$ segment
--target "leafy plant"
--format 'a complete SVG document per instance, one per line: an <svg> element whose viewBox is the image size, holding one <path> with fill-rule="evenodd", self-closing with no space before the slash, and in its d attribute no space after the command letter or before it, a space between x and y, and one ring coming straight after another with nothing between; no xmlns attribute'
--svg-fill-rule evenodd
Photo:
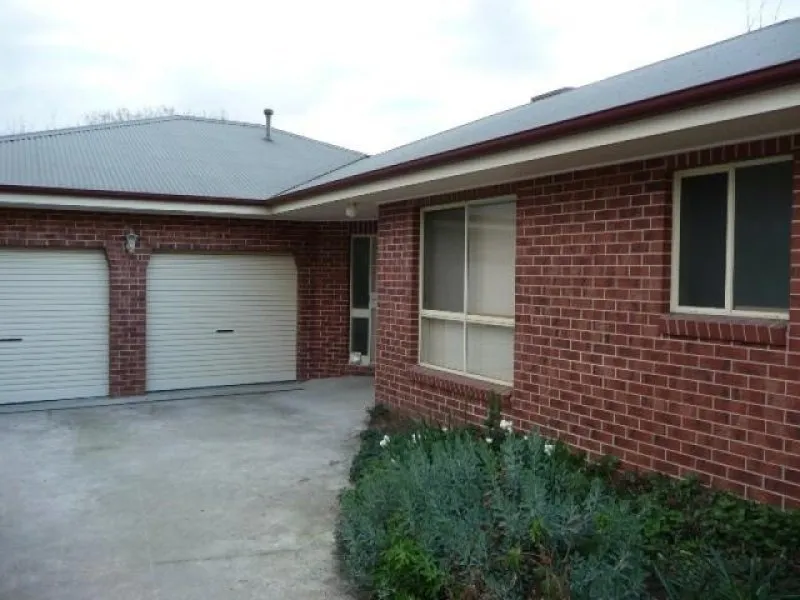
<svg viewBox="0 0 800 600"><path fill-rule="evenodd" d="M419 600L435 600L445 584L446 576L430 554L423 549L409 534L401 517L391 521L389 527L389 546L382 552L376 568L375 587L379 596L389 598L403 598Z"/></svg>
<svg viewBox="0 0 800 600"><path fill-rule="evenodd" d="M437 428L421 428L414 433L391 436L383 448L383 458L376 458L342 497L337 537L346 572L359 586L380 596L428 598L445 584L452 593L455 589L480 591L481 598L525 599L533 593L568 594L575 598L592 598L593 590L625 588L632 594L643 593L645 574L639 523L626 504L615 501L599 478L590 482L583 472L564 469L557 453L544 450L548 442L537 436L507 436L500 444L489 443L467 430L443 432Z"/></svg>
<svg viewBox="0 0 800 600"><path fill-rule="evenodd" d="M380 441L385 435L378 430L374 429L366 429L360 433L360 438L361 444L358 452L352 461L349 473L350 482L356 482L368 468L370 464L383 457L382 449L380 445Z"/></svg>
<svg viewBox="0 0 800 600"><path fill-rule="evenodd" d="M800 556L800 511L782 511L776 508L747 501L724 492L709 489L695 479L676 480L662 475L628 476L616 489L619 496L629 499L642 513L644 520L645 546L653 560L667 549L673 553L697 552L700 547L722 548L726 554L738 556L748 554L768 559L797 561Z"/></svg>
<svg viewBox="0 0 800 600"><path fill-rule="evenodd" d="M483 423L483 430L475 430L476 437L483 437L486 442L493 448L498 448L508 436L513 435L513 428L512 421L503 418L503 400L501 395L493 392L489 394L487 402L487 415Z"/></svg>
<svg viewBox="0 0 800 600"><path fill-rule="evenodd" d="M484 427L445 428L397 418L390 410L375 409L350 473L354 487L342 494L337 541L346 576L378 597L424 600L429 598L500 599L678 598L716 600L800 598L800 511L783 511L711 490L695 479L676 480L662 475L643 475L621 471L616 457L591 459L560 442L514 432L510 422L503 419L501 398L492 397Z"/></svg>
<svg viewBox="0 0 800 600"><path fill-rule="evenodd" d="M779 563L771 563L759 557L752 557L735 559L727 558L718 551L706 549L697 553L684 555L681 560L669 567L654 565L654 569L668 600L774 600L800 597L800 587L796 579L792 581L781 574L781 567Z"/></svg>

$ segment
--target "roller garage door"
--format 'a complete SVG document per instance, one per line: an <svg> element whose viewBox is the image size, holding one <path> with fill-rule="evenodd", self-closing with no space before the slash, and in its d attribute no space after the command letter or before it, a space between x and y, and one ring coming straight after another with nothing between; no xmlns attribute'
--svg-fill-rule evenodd
<svg viewBox="0 0 800 600"><path fill-rule="evenodd" d="M296 374L297 275L293 258L289 256L193 254L154 254L148 267L147 298L147 388L151 391L295 380Z"/></svg>
<svg viewBox="0 0 800 600"><path fill-rule="evenodd" d="M104 252L98 251L0 249L0 404L108 395L108 332L109 322L108 267Z"/></svg>

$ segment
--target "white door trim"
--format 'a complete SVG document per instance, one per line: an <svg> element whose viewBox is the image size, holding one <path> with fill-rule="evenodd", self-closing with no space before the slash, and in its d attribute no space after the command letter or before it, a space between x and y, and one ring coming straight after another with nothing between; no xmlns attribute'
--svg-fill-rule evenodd
<svg viewBox="0 0 800 600"><path fill-rule="evenodd" d="M352 356L353 351L352 326L354 318L368 319L368 353L361 355L358 365L367 366L371 365L375 347L375 330L377 303L376 279L377 253L377 236L373 234L356 234L351 236L350 247L350 315L348 331L348 347ZM370 290L369 304L367 308L356 308L352 306L354 297L353 290L353 279L355 244L356 239L365 239L370 239L369 256L369 286Z"/></svg>

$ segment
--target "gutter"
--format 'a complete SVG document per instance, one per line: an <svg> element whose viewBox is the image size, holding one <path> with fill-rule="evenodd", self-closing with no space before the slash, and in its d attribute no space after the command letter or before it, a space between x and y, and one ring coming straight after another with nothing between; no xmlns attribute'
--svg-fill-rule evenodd
<svg viewBox="0 0 800 600"><path fill-rule="evenodd" d="M790 62L693 87L529 130L524 131L370 171L294 192L290 191L268 199L270 207L278 206L321 193L340 190L359 184L372 182L393 176L402 175L427 168L458 162L479 156L522 147L589 130L708 103L722 96L730 98L800 80L800 59Z"/></svg>

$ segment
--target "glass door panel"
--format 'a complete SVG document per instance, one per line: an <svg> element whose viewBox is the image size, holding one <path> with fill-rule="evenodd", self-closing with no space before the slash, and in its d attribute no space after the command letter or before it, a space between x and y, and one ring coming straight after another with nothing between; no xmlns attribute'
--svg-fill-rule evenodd
<svg viewBox="0 0 800 600"><path fill-rule="evenodd" d="M353 236L351 246L351 312L350 335L350 363L361 365L369 365L374 346L375 284L375 236Z"/></svg>

